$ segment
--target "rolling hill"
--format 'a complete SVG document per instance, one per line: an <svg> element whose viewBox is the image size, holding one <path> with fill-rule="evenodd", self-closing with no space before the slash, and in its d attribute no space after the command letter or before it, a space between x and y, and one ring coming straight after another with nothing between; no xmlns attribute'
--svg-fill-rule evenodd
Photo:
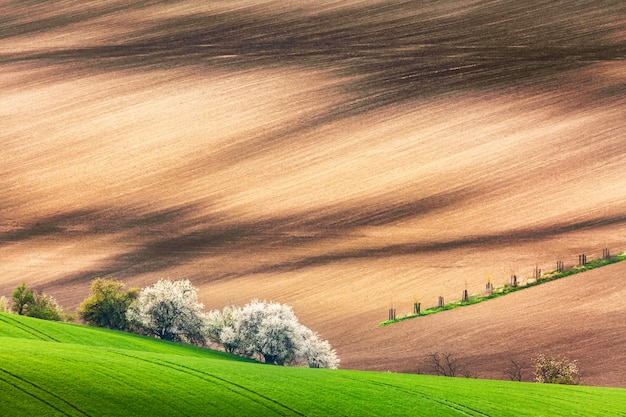
<svg viewBox="0 0 626 417"><path fill-rule="evenodd" d="M1 3L0 8L0 190L0 294L6 295L23 281L56 297L65 308L73 310L88 293L91 278L117 278L141 287L163 277L191 279L208 309L263 298L291 304L302 321L336 346L345 367L410 372L420 369L411 353L447 348L479 367L481 376L498 378L513 349L524 359L545 350L579 359L588 383L625 387L626 371L609 364L625 362L623 267L614 266L482 305L387 329L375 329L391 305L409 311L415 298L434 306L438 297L459 298L462 290L481 292L489 274L498 286L514 274L528 278L536 266L547 271L560 259L570 268L581 253L598 258L606 246L616 252L626 249L626 66L625 4L618 1L579 1L561 5L550 1L474 0L433 2L309 1L290 4L244 0L201 4L189 1Z"/></svg>
<svg viewBox="0 0 626 417"><path fill-rule="evenodd" d="M619 415L626 405L626 393L622 389L521 383L369 372L278 367L254 363L216 352L117 332L74 325L53 323L0 313L0 414L16 416L66 416L243 415L410 415L536 415L538 405L548 415L577 415L602 416Z"/></svg>

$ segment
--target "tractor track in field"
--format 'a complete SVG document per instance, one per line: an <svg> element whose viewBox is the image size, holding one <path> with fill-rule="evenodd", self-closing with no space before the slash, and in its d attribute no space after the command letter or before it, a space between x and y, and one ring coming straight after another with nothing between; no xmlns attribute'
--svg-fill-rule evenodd
<svg viewBox="0 0 626 417"><path fill-rule="evenodd" d="M31 382L26 379L4 369L0 368L1 373L30 386L56 399L81 415L86 416L90 416L90 415L66 400L52 392L45 389L38 385ZM41 402L64 415L71 417L75 415L74 413L69 413L66 411L61 409L42 398L12 382L0 376L0 380L8 384Z"/></svg>
<svg viewBox="0 0 626 417"><path fill-rule="evenodd" d="M137 388L120 378L113 376L116 374L104 372L100 369L111 370L111 368L108 368L102 365L91 362L89 365L91 373L97 373L103 376L115 381L119 384L124 386L127 389L131 389L137 391ZM155 396L151 397L151 401L157 402L159 404L163 407L170 409L170 416L176 415L180 415L189 416L188 414L181 413L181 412L159 398ZM68 362L72 362L76 364L85 364L82 362L66 358L65 361Z"/></svg>
<svg viewBox="0 0 626 417"><path fill-rule="evenodd" d="M51 341L55 342L60 343L60 341L49 335L33 327L27 325L11 317L4 315L6 316L0 316L0 320L13 325L43 341Z"/></svg>
<svg viewBox="0 0 626 417"><path fill-rule="evenodd" d="M474 416L480 416L489 417L490 415L456 402L448 400L441 401L428 396L419 392L407 389L393 384L376 381L370 381L371 384L385 387L389 387L409 394L418 396L423 399L430 402L436 403L465 415ZM355 379L345 376L341 376L341 378L353 381L359 381Z"/></svg>
<svg viewBox="0 0 626 417"><path fill-rule="evenodd" d="M221 385L230 391L236 394L246 398L258 404L279 415L289 415L293 414L301 416L306 415L294 409L271 398L260 394L244 386L209 373L201 371L182 365L167 361L163 361L151 360L117 352L113 352L116 354L175 370L201 379L211 383ZM270 404L279 407L279 409L271 408Z"/></svg>

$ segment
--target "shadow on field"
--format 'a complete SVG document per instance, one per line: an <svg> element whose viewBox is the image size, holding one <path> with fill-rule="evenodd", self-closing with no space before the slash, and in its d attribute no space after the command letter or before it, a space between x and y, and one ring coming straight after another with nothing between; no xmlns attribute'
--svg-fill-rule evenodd
<svg viewBox="0 0 626 417"><path fill-rule="evenodd" d="M56 282L65 284L86 282L98 276L124 278L146 273L157 272L180 265L223 255L246 257L253 253L275 254L274 260L256 261L245 267L238 263L235 270L228 265L209 271L203 279L209 281L258 273L291 271L355 259L378 259L396 256L472 248L490 248L538 241L570 232L626 224L626 216L603 217L577 222L557 224L549 227L531 227L504 233L476 235L441 241L421 241L350 250L339 250L320 255L294 255L294 248L333 243L333 239L357 236L361 227L384 225L415 218L461 203L464 197L461 192L456 196L444 194L383 207L373 204L368 207L338 207L320 212L309 212L291 216L277 217L251 222L225 222L217 217L193 217L194 206L142 214L129 212L115 215L95 211L70 212L44 219L0 235L0 247L17 242L45 238L81 240L102 235L112 235L126 251L105 260L102 267L66 276Z"/></svg>
<svg viewBox="0 0 626 417"><path fill-rule="evenodd" d="M496 0L492 1L384 2L310 14L299 12L271 12L259 7L214 14L162 18L147 27L111 40L107 45L0 54L0 66L19 63L45 69L52 76L61 79L86 73L126 70L145 72L161 69L191 67L196 71L217 69L231 71L295 66L331 72L342 81L349 98L328 110L276 131L258 136L220 152L213 165L201 160L190 162L212 167L248 157L294 136L298 132L385 106L424 98L469 91L493 91L530 86L547 90L560 88L562 73L603 61L625 59L626 45L622 35L626 2L587 0L573 2ZM372 201L331 207L319 212L305 212L285 217L277 217L246 223L229 223L218 217L198 217L196 207L190 206L149 213L132 210L71 211L6 231L0 237L0 246L36 238L54 236L76 238L110 234L125 244L127 240L137 243L135 248L110 259L100 269L81 273L65 279L83 281L98 275L122 277L162 270L221 252L246 254L251 251L281 251L304 244L316 243L357 232L360 227L383 225L414 218L461 203L476 190L462 190L391 204ZM240 276L254 272L291 270L354 258L374 258L465 247L505 245L585 229L626 223L624 215L547 227L523 229L504 234L470 236L442 242L415 242L272 262L236 273ZM0 39L8 41L15 37L71 30L72 25L152 6L159 1L110 6L98 2L63 10L67 2L59 1L44 5L10 5L0 21ZM602 92L608 96L624 95L623 85ZM61 9L51 16L40 11L57 6ZM189 165L184 168L202 174Z"/></svg>
<svg viewBox="0 0 626 417"><path fill-rule="evenodd" d="M559 87L558 74L600 61L623 59L626 55L626 42L617 35L623 28L622 16L626 15L626 3L618 1L599 1L555 2L544 0L525 1L502 0L482 2L383 2L312 14L293 12L272 12L259 7L208 15L191 15L159 19L151 26L113 40L109 45L0 56L0 64L20 61L34 62L38 65L71 64L75 70L104 71L122 69L146 70L190 66L231 70L299 66L332 71L345 80L345 87L355 98L334 110L335 118L409 100L467 90L489 90L541 84L546 89ZM72 24L151 5L160 2L136 2L121 6L91 6L50 17L23 21L8 16L0 28L0 39L68 27Z"/></svg>

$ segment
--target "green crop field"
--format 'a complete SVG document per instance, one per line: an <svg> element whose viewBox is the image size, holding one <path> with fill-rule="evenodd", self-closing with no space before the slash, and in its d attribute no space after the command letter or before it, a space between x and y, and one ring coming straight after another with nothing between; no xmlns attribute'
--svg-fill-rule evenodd
<svg viewBox="0 0 626 417"><path fill-rule="evenodd" d="M565 386L357 371L291 368L263 365L214 351L117 332L70 324L49 322L8 314L0 314L0 416L225 416L288 415L335 416L344 415L505 416L568 416L626 416L626 390L579 386Z"/></svg>

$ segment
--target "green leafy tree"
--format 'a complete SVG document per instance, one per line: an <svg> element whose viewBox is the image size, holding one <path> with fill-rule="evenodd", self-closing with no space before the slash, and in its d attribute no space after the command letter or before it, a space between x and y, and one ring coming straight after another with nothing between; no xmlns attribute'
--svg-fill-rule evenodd
<svg viewBox="0 0 626 417"><path fill-rule="evenodd" d="M129 307L139 294L139 290L135 288L131 288L127 290L125 284L120 281L97 278L91 282L91 294L82 302L77 311L78 316L90 325L112 329L127 330L129 325L126 314Z"/></svg>
<svg viewBox="0 0 626 417"><path fill-rule="evenodd" d="M17 287L12 294L12 301L13 299L12 310L20 315L24 315L26 307L34 302L34 296L32 290L28 289L25 283L23 283Z"/></svg>
<svg viewBox="0 0 626 417"><path fill-rule="evenodd" d="M59 321L63 319L62 311L56 301L52 296L42 293L34 293L32 302L28 304L25 310L25 315L32 317L46 320Z"/></svg>

